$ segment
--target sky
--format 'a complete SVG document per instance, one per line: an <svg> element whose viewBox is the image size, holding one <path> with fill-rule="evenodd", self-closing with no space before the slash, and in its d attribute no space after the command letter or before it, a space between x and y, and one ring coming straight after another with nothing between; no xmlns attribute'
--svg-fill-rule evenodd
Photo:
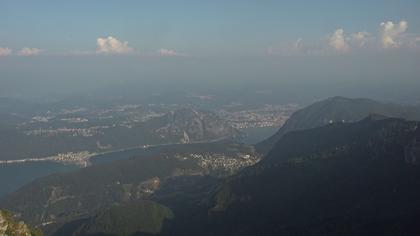
<svg viewBox="0 0 420 236"><path fill-rule="evenodd" d="M234 86L238 84L276 84L283 87L291 84L305 86L317 85L322 87L335 85L336 93L357 88L366 89L365 95L379 89L386 91L397 88L402 97L406 90L420 89L420 2L415 0L399 1L384 0L328 1L278 1L262 0L223 1L219 0L205 1L114 1L98 0L46 1L0 0L0 97L14 95L60 93L66 94L136 80L139 84L157 81L163 85L180 83L199 84L213 84ZM420 99L412 91L410 99Z"/></svg>

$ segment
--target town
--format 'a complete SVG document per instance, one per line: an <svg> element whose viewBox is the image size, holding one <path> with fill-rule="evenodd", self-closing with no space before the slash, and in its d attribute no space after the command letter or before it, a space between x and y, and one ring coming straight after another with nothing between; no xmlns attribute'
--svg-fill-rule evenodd
<svg viewBox="0 0 420 236"><path fill-rule="evenodd" d="M29 158L14 160L0 160L0 165L11 164L23 163L32 162L42 162L46 161L57 162L65 164L70 164L79 166L84 167L86 167L90 165L90 163L89 159L94 156L98 154L94 153L91 153L87 151L83 151L81 152L76 152L60 153L54 156L45 157L37 158Z"/></svg>
<svg viewBox="0 0 420 236"><path fill-rule="evenodd" d="M180 155L182 154L176 154L175 157L180 160L193 160L198 161L198 165L204 169L207 174L219 177L229 176L235 174L240 170L246 167L251 166L260 161L260 156L253 154L238 153L234 155L229 155L222 153L205 153L201 154L195 153Z"/></svg>

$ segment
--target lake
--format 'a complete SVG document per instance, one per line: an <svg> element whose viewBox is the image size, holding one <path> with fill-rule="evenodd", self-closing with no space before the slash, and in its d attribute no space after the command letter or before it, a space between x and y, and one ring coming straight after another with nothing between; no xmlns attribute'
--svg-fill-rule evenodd
<svg viewBox="0 0 420 236"><path fill-rule="evenodd" d="M0 197L6 194L14 191L26 184L38 178L46 176L55 173L61 173L79 169L81 167L74 165L65 165L60 163L50 162L26 162L28 163L23 163L0 165ZM146 153L150 154L159 152L160 149L159 146L146 149L140 148L136 148L102 154L92 157L90 160L93 165L119 160L126 159L134 156L138 156ZM248 135L241 140L243 143L250 144L255 144L269 137L277 131L278 127L268 127L266 128L252 128L241 130ZM173 146L171 145L161 145L164 146ZM180 144L172 144L176 146Z"/></svg>
<svg viewBox="0 0 420 236"><path fill-rule="evenodd" d="M75 170L81 168L74 165L65 165L60 163L48 162L28 162L26 163L20 163L14 164L0 165L0 197L6 194L16 190L20 187L36 179L53 173L70 171Z"/></svg>
<svg viewBox="0 0 420 236"><path fill-rule="evenodd" d="M14 191L28 183L29 183L38 178L57 173L62 173L72 171L81 168L80 166L65 164L54 162L45 161L43 162L30 162L0 165L0 198L6 194ZM136 148L119 151L111 152L94 156L90 160L91 164L95 165L103 163L126 159L148 153L149 155L160 151L159 146L151 148L146 149L140 148ZM161 145L165 147L170 145Z"/></svg>
<svg viewBox="0 0 420 236"><path fill-rule="evenodd" d="M242 129L240 130L246 134L246 135L241 141L246 144L252 145L260 142L270 137L274 134L279 130L279 127L264 127L260 128L252 128Z"/></svg>

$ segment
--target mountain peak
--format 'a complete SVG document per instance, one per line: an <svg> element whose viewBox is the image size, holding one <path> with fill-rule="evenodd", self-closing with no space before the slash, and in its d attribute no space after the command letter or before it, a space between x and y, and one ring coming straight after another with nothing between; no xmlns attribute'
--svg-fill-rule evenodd
<svg viewBox="0 0 420 236"><path fill-rule="evenodd" d="M419 122L407 121L400 119L387 119L366 122L362 121L337 125L331 125L310 129L291 132L283 136L274 146L273 150L260 163L241 172L225 181L214 196L214 207L210 209L213 223L208 230L219 229L214 235L223 232L245 232L237 235L419 235L420 231L418 226L419 208L418 201L420 193L417 187L420 182L420 167L417 163L420 152L420 134L416 128Z"/></svg>
<svg viewBox="0 0 420 236"><path fill-rule="evenodd" d="M406 106L380 102L373 100L361 98L348 98L339 96L335 96L314 103L294 113L279 130L278 132L268 139L257 145L257 150L265 154L282 136L291 131L307 129L319 127L338 122L343 123L351 123L360 121L367 118L370 120L381 120L388 117L399 118L403 118L409 120L420 120L420 110L416 107Z"/></svg>

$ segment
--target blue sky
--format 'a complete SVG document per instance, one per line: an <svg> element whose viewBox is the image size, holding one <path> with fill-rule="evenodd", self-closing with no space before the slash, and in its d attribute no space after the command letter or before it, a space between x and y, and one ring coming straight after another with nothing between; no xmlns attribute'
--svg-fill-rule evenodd
<svg viewBox="0 0 420 236"><path fill-rule="evenodd" d="M303 1L245 0L237 1L208 0L154 1L60 0L0 0L0 96L25 95L36 91L40 94L57 93L68 93L125 83L158 81L164 85L169 83L207 84L211 83L222 86L229 82L232 86L242 83L276 85L282 87L290 85L312 87L316 85L323 89L331 85L327 92L331 95L341 95L340 91L356 91L351 88L365 88L365 96L380 91L394 91L395 96L409 94L401 91L420 91L420 0L407 0ZM420 99L416 92L412 92L410 99ZM385 98L388 92L381 92Z"/></svg>
<svg viewBox="0 0 420 236"><path fill-rule="evenodd" d="M341 27L347 32L366 31L376 33L381 22L388 21L398 22L405 19L409 24L408 32L420 34L420 1L325 1L219 1L104 1L100 0L46 1L0 0L0 46L16 50L24 47L39 48L51 53L75 50L95 50L97 37L112 36L122 41L128 41L128 45L141 51L152 51L162 48L166 48L192 54L243 53L257 53L263 51L268 47L300 38L317 42Z"/></svg>

